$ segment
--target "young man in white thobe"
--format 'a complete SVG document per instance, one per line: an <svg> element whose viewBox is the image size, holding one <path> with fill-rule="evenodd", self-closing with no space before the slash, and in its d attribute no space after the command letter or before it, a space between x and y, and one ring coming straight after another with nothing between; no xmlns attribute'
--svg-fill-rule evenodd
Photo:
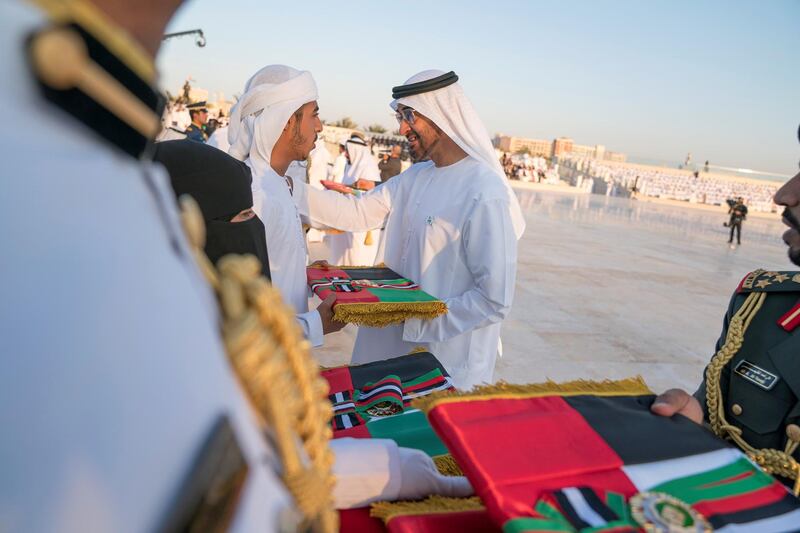
<svg viewBox="0 0 800 533"><path fill-rule="evenodd" d="M306 268L308 261L306 238L299 213L292 198L293 190L303 180L294 180L286 173L293 162L306 160L322 128L318 115L316 83L310 73L281 65L272 65L263 68L248 80L244 93L232 110L228 131L230 146L228 154L246 162L252 168L253 209L264 223L273 284L280 290L283 297L294 309L305 336L315 347L323 344L323 335L341 329L344 324L332 320L332 297L321 303L316 310L308 311L308 290L306 280Z"/></svg>
<svg viewBox="0 0 800 533"><path fill-rule="evenodd" d="M376 262L382 261L398 273L419 283L422 289L446 302L449 312L433 320L408 319L404 324L379 329L360 327L351 361L355 364L385 358L387 354L402 355L421 345L432 351L445 366L458 388L467 388L479 383L491 382L500 345L500 327L512 304L516 272L517 244L525 225L516 197L508 185L485 128L458 84L456 74L437 71L424 71L410 78L405 85L394 88L392 107L396 110L401 132L408 139L411 155L418 162L409 169L360 198L304 188L296 196L302 212L321 224L345 230L360 231L385 224L385 230Z"/></svg>

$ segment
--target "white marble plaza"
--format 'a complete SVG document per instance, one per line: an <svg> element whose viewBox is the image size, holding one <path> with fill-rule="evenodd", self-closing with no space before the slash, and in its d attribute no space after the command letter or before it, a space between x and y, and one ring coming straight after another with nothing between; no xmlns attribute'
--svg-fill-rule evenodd
<svg viewBox="0 0 800 533"><path fill-rule="evenodd" d="M752 218L744 222L742 247L732 249L727 245L726 208L713 211L562 191L516 189L529 226L520 243L515 303L503 327L503 356L497 362L495 378L518 383L553 380L618 378L641 374L656 392L676 385L693 391L713 350L732 291L747 272L759 267L775 270L793 270L780 236L783 231L779 218ZM322 366L348 364L356 329L350 325L341 332L326 337L325 346L314 351ZM311 245L312 258L323 258L325 252L321 245Z"/></svg>

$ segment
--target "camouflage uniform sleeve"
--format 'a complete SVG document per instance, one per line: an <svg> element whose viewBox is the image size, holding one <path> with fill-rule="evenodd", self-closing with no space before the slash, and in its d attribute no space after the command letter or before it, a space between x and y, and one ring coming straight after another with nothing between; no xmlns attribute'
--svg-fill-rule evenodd
<svg viewBox="0 0 800 533"><path fill-rule="evenodd" d="M715 350L711 357L718 352L724 344L726 339L729 323L735 311L736 300L739 295L736 291L731 298L728 309L724 317L722 331L715 346ZM708 416L706 400L706 389L705 370L704 368L701 384L695 392L694 396L699 402L703 410L704 416L704 420L708 422ZM728 390L730 376L724 371L720 377L720 385L723 391Z"/></svg>

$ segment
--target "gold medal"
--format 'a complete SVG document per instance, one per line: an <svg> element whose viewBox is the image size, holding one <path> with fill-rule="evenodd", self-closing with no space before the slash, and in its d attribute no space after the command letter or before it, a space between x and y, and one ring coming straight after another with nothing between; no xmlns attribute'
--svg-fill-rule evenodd
<svg viewBox="0 0 800 533"><path fill-rule="evenodd" d="M704 516L679 499L665 493L657 492L643 492L637 494L630 499L630 508L633 519L648 533L709 533L714 530Z"/></svg>

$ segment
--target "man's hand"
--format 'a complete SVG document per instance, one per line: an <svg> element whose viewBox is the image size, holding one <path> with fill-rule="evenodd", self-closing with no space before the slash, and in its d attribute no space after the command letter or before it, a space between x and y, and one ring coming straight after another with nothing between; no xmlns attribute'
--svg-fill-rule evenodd
<svg viewBox="0 0 800 533"><path fill-rule="evenodd" d="M685 391L680 389L670 389L657 397L651 407L651 411L655 414L668 417L677 414L683 415L698 424L702 424L704 417L702 407L696 398Z"/></svg>
<svg viewBox="0 0 800 533"><path fill-rule="evenodd" d="M323 330L323 334L333 333L342 329L345 325L345 323L333 319L333 304L336 298L334 294L329 294L321 304L316 309L320 316Z"/></svg>
<svg viewBox="0 0 800 533"><path fill-rule="evenodd" d="M361 190L370 190L374 189L375 185L375 182L369 180L363 179L359 179L355 184L356 187Z"/></svg>
<svg viewBox="0 0 800 533"><path fill-rule="evenodd" d="M432 459L422 451L414 449L400 447L398 449L400 456L402 477L398 500L415 500L431 495L438 495L452 497L470 497L474 492L468 480L462 476L445 476L439 473Z"/></svg>

